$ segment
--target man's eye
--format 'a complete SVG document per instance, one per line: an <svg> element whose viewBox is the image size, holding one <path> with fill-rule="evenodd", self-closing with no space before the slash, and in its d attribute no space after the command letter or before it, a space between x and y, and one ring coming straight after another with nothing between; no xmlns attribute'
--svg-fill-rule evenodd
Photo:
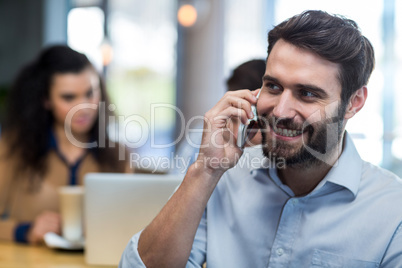
<svg viewBox="0 0 402 268"><path fill-rule="evenodd" d="M313 98L317 97L318 96L314 93L310 91L306 90L301 90L300 93L302 97Z"/></svg>
<svg viewBox="0 0 402 268"><path fill-rule="evenodd" d="M267 83L266 86L269 90L271 92L277 92L281 91L281 88L275 84L271 83Z"/></svg>

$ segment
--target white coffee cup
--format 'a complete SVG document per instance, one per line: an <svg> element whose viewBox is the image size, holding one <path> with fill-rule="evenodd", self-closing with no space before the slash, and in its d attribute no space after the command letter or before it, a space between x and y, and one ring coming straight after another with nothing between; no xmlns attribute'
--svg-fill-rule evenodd
<svg viewBox="0 0 402 268"><path fill-rule="evenodd" d="M60 208L62 221L62 236L66 239L74 242L78 241L82 241L83 237L83 202L84 188L81 186L64 186L59 189L60 204Z"/></svg>

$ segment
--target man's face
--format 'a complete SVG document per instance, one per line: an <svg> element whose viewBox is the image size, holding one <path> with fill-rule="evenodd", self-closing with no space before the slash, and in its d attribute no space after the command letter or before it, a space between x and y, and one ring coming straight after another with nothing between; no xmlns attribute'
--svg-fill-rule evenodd
<svg viewBox="0 0 402 268"><path fill-rule="evenodd" d="M282 40L278 40L271 52L267 61L266 71L263 80L262 91L257 106L257 111L260 117L259 123L262 131L264 155L269 158L280 157L285 158L287 166L303 165L307 166L318 162L317 158L324 161L334 154L343 132L343 121L346 108L340 103L341 87L338 77L339 65L328 61L311 52L292 45Z"/></svg>

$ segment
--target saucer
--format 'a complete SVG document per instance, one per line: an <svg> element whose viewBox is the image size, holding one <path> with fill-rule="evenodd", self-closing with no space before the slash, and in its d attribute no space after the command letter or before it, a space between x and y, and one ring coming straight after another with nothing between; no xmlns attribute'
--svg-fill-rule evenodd
<svg viewBox="0 0 402 268"><path fill-rule="evenodd" d="M81 250L84 248L85 242L83 237L80 241L69 241L55 233L51 232L49 232L44 235L44 240L46 244L49 248L53 248L69 250Z"/></svg>

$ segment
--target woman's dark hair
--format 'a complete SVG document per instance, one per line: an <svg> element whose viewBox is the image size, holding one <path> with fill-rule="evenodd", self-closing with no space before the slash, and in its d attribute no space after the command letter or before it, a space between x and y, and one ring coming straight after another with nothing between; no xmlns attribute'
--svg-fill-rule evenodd
<svg viewBox="0 0 402 268"><path fill-rule="evenodd" d="M277 41L281 39L293 45L313 52L327 60L339 64L340 68L338 78L342 88L341 99L343 104L347 103L354 92L363 86L367 84L375 63L374 52L372 45L367 38L362 35L356 23L352 20L336 15L331 15L325 12L310 10L295 16L281 23L269 32L268 37L268 56Z"/></svg>
<svg viewBox="0 0 402 268"><path fill-rule="evenodd" d="M232 74L227 81L227 85L228 91L235 91L241 89L245 89L254 90L260 88L262 84L262 78L265 72L266 64L265 60L259 59L255 59L243 63L234 69Z"/></svg>
<svg viewBox="0 0 402 268"><path fill-rule="evenodd" d="M72 73L77 74L88 68L92 68L96 72L93 66L85 55L75 51L64 45L56 45L43 50L36 59L21 69L14 83L8 98L8 108L5 120L4 134L7 139L10 154L16 154L19 162L18 171L27 171L40 175L46 171L46 158L49 148L49 142L54 119L51 111L45 108L45 102L49 97L49 93L52 80L55 74L61 74ZM91 150L99 164L102 171L124 171L124 165L123 161L118 161L118 148L102 148L96 147ZM89 136L93 141L97 141L99 146L99 119L98 117L90 131ZM109 100L107 96L104 84L100 76L98 74L100 81L101 101L105 103L105 107L109 107ZM110 110L106 109L105 119L107 127ZM108 145L109 141L107 133L101 133L105 138L105 144Z"/></svg>

